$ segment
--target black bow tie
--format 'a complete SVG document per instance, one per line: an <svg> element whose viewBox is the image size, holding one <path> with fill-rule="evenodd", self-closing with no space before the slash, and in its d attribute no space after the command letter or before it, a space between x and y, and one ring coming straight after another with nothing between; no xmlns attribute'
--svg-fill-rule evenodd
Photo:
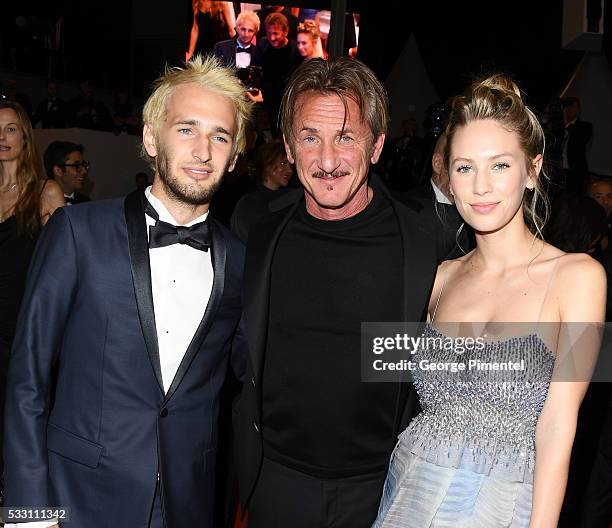
<svg viewBox="0 0 612 528"><path fill-rule="evenodd" d="M245 48L238 46L236 48L236 53L244 52L246 53L250 53L250 46L249 48Z"/></svg>
<svg viewBox="0 0 612 528"><path fill-rule="evenodd" d="M148 201L145 208L146 213L157 222L149 228L149 249L163 247L175 244L185 244L195 249L207 252L211 245L211 238L209 225L206 221L198 223L188 227L184 226L177 226L159 220L159 215Z"/></svg>

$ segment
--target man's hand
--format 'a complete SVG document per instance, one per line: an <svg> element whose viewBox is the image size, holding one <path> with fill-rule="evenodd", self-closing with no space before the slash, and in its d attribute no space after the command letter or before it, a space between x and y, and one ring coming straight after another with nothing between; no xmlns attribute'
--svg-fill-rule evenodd
<svg viewBox="0 0 612 528"><path fill-rule="evenodd" d="M255 90L255 89L251 91L249 90L245 90L245 94L252 102L257 103L262 103L264 99L263 98L262 92L259 90Z"/></svg>

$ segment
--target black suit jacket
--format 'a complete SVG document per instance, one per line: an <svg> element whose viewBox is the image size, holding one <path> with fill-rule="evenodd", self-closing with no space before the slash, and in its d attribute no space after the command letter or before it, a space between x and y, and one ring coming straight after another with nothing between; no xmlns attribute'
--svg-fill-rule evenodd
<svg viewBox="0 0 612 528"><path fill-rule="evenodd" d="M68 112L67 105L63 100L56 98L49 104L50 99L46 99L40 102L32 119L33 124L36 125L40 120L42 129L57 128L65 128L68 117Z"/></svg>
<svg viewBox="0 0 612 528"><path fill-rule="evenodd" d="M267 334L269 315L270 285L272 263L279 238L298 206L303 203L303 189L295 189L269 204L273 213L252 227L249 233L245 268L243 301L246 333L250 352L235 430L235 453L239 482L239 492L242 505L246 507L256 484L263 457L263 439L261 433L262 370L267 343ZM405 198L401 200L394 198L374 176L370 181L376 192L382 192L390 199L397 218L404 256L403 269L403 300L401 313L397 314L397 321L424 321L428 301L435 276L437 264L436 231L433 213L421 202ZM401 387L401 397L404 403L400 416L397 416L398 433L403 430L418 410L418 398L411 384L403 383ZM395 436L389 439L389 454L396 442Z"/></svg>
<svg viewBox="0 0 612 528"><path fill-rule="evenodd" d="M302 63L304 59L300 54L298 50L296 41L291 38L288 38L288 44L286 45L290 47L289 53L290 59L290 64L289 68L291 73ZM265 62L265 54L269 49L273 49L267 37L263 37L258 40L257 45L262 54Z"/></svg>
<svg viewBox="0 0 612 528"><path fill-rule="evenodd" d="M237 41L236 38L222 41L216 43L213 49L213 54L222 60L222 61L225 66L234 67L236 66L236 53ZM262 66L261 53L260 49L253 43L248 49L251 56L251 66Z"/></svg>
<svg viewBox="0 0 612 528"><path fill-rule="evenodd" d="M203 317L167 392L163 388L152 294L143 192L135 192L127 197L58 209L43 231L34 255L10 363L7 387L5 453L5 503L12 506L68 506L72 525L91 528L106 526L126 528L147 527L156 487L159 481L167 526L174 528L213 528L213 512L219 395L231 356L234 370L242 377L246 352L238 329L241 315L240 296L244 247L227 229L211 219L212 238L213 288ZM58 369L56 385L51 386L54 367ZM49 391L54 391L54 407L49 404Z"/></svg>
<svg viewBox="0 0 612 528"><path fill-rule="evenodd" d="M457 258L465 254L475 247L475 241L472 230L468 225L464 223L454 204L447 204L438 202L433 188L429 180L422 185L412 188L405 192L407 196L424 201L432 205L436 216L436 220L439 226L438 249L438 253L441 257L441 260L447 260Z"/></svg>
<svg viewBox="0 0 612 528"><path fill-rule="evenodd" d="M288 63L283 65L283 71L274 71L269 60L269 56L274 54L276 50L269 43L267 37L262 37L257 44L260 49L263 71L262 87L264 92L264 101L268 104L279 104L286 84L292 73L300 66L304 59L298 51L296 42L290 38L288 40Z"/></svg>

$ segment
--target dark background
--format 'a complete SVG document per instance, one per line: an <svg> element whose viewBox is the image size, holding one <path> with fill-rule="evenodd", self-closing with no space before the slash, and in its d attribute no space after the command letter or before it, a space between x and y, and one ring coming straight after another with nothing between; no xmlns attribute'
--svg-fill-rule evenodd
<svg viewBox="0 0 612 528"><path fill-rule="evenodd" d="M359 58L375 70L383 81L388 75L409 38L413 34L429 75L439 95L444 98L462 91L474 76L496 70L510 72L530 96L532 105L541 107L561 90L574 71L584 52L561 50L563 0L499 2L406 1L401 3L347 0L347 11L361 13ZM0 68L76 82L87 76L97 88L112 89L126 85L133 95L145 95L148 83L160 73L165 63L178 64L184 56L191 20L190 1L183 2L155 0L109 0L102 2L61 0L39 4L6 2L0 22ZM331 1L293 1L279 2L294 6L331 9ZM62 29L58 47L49 36L58 22ZM610 64L610 38L604 37L604 50Z"/></svg>

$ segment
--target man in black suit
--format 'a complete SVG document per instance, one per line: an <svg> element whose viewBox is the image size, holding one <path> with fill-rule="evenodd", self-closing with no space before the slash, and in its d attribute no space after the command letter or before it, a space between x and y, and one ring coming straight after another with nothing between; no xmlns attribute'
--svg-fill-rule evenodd
<svg viewBox="0 0 612 528"><path fill-rule="evenodd" d="M7 386L5 460L6 507L67 507L71 526L93 528L213 528L220 391L230 364L239 379L243 376L246 351L239 329L242 310L240 296L244 250L241 241L208 215L209 203L226 170L232 170L245 145L245 126L251 107L231 69L220 68L216 60L196 58L181 69L174 68L161 78L144 108L143 155L155 171L153 186L121 198L59 209L46 225L34 254L10 363ZM57 368L56 383L52 373Z"/></svg>
<svg viewBox="0 0 612 528"><path fill-rule="evenodd" d="M214 55L220 58L224 65L240 68L245 68L249 66L261 66L261 52L252 41L257 34L260 25L259 18L254 11L244 11L239 14L236 20L236 38L222 41L216 43L213 49Z"/></svg>
<svg viewBox="0 0 612 528"><path fill-rule="evenodd" d="M589 171L586 153L586 147L592 136L592 123L579 119L580 109L580 102L578 98L574 97L567 97L562 101L565 132L563 154L563 168L566 169L566 186L568 190L581 195L585 195L588 184L588 175Z"/></svg>
<svg viewBox="0 0 612 528"><path fill-rule="evenodd" d="M276 137L279 133L278 126L278 118L280 103L285 86L290 76L302 62L303 58L298 51L296 42L288 36L289 27L286 17L281 13L274 12L267 16L264 23L266 33L266 37L261 38L258 43L262 53L263 74L262 87L264 102L272 135Z"/></svg>
<svg viewBox="0 0 612 528"><path fill-rule="evenodd" d="M73 143L66 141L54 141L48 145L44 153L43 158L46 172L48 177L57 181L62 188L67 206L90 201L90 197L80 192L83 188L90 166L83 156L84 149L83 145Z"/></svg>
<svg viewBox="0 0 612 528"><path fill-rule="evenodd" d="M302 188L288 192L272 204L273 213L250 228L244 282L245 323L250 353L236 427L236 454L241 504L248 512L250 528L321 528L369 528L376 517L389 457L400 433L418 409L416 394L409 383L363 383L361 375L360 343L361 323L371 321L423 321L435 274L437 255L433 211L417 201L397 200L369 170L380 157L389 120L386 92L371 70L357 60L339 57L328 61L310 60L298 68L285 92L281 112L281 123L288 160L295 165Z"/></svg>
<svg viewBox="0 0 612 528"><path fill-rule="evenodd" d="M392 150L390 164L390 172L389 187L395 190L404 191L417 186L423 183L421 177L423 170L423 166L428 155L426 142L422 138L417 135L417 122L413 117L402 121L402 135L395 140L391 146Z"/></svg>
<svg viewBox="0 0 612 528"><path fill-rule="evenodd" d="M83 79L79 84L79 93L69 104L69 114L68 125L72 127L82 128L95 130L110 131L114 129L112 115L107 106L102 100L97 97L88 79Z"/></svg>
<svg viewBox="0 0 612 528"><path fill-rule="evenodd" d="M421 185L411 189L406 193L412 197L424 200L433 205L439 224L439 243L443 260L455 258L467 253L474 247L475 241L470 227L465 225L456 208L450 187L449 175L445 165L444 156L446 145L446 134L442 133L437 140L432 154L431 165L431 178Z"/></svg>
<svg viewBox="0 0 612 528"><path fill-rule="evenodd" d="M47 98L40 102L32 119L34 127L40 121L42 129L57 128L65 128L67 120L67 103L58 97L58 93L57 84L52 80L47 81Z"/></svg>

